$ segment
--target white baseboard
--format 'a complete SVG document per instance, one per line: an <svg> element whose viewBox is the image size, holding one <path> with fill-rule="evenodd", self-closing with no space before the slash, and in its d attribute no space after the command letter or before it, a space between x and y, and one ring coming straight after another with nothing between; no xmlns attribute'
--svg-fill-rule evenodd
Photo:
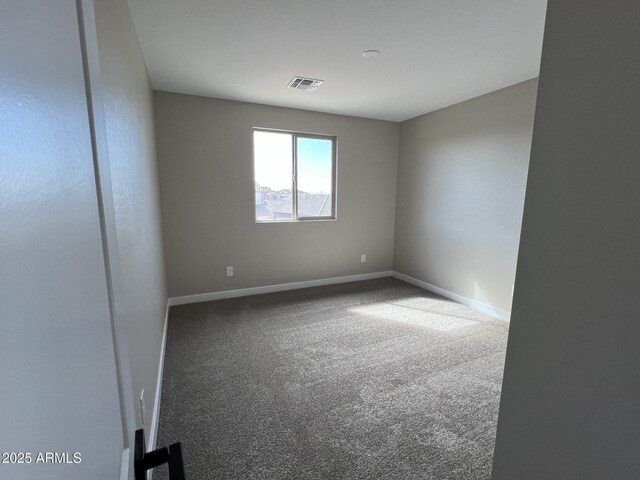
<svg viewBox="0 0 640 480"><path fill-rule="evenodd" d="M232 298L312 287L344 283L388 277L393 277L468 306L478 311L485 313L502 320L509 321L510 313L480 302L395 271L378 272L296 282L214 292L169 298L168 307L173 306ZM161 363L164 358L164 343L163 346ZM166 336L166 323L165 325L165 338ZM161 381L161 375L158 380Z"/></svg>
<svg viewBox="0 0 640 480"><path fill-rule="evenodd" d="M160 411L164 365L167 335L170 304L168 298L165 314L162 341L158 368L157 379L155 394L155 399L153 409L151 424L151 429L148 442L147 451L155 450L158 436L159 419ZM153 468L147 472L147 480L152 480L153 476Z"/></svg>
<svg viewBox="0 0 640 480"><path fill-rule="evenodd" d="M392 277L393 271L378 272L313 280L263 286L249 288L230 290L207 293L169 298L169 306L174 306L186 304L195 303L260 294L299 289L320 286L344 283L367 280L388 277Z"/></svg>
<svg viewBox="0 0 640 480"><path fill-rule="evenodd" d="M121 463L120 480L129 480L130 466L130 449L126 447L123 451L121 459Z"/></svg>
<svg viewBox="0 0 640 480"><path fill-rule="evenodd" d="M411 284L457 302L468 306L476 310L490 315L501 320L508 321L510 320L510 313L496 308L494 307L447 290L398 272L395 271L391 273L393 277Z"/></svg>

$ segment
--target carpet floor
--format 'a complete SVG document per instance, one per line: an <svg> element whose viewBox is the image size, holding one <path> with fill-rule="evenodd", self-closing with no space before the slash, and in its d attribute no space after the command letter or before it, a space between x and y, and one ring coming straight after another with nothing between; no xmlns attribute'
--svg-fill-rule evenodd
<svg viewBox="0 0 640 480"><path fill-rule="evenodd" d="M477 480L490 479L508 324L395 279L382 279L172 307L169 321L159 427L158 446L181 440L187 480L235 479L383 479ZM155 480L167 480L166 467L156 468Z"/></svg>

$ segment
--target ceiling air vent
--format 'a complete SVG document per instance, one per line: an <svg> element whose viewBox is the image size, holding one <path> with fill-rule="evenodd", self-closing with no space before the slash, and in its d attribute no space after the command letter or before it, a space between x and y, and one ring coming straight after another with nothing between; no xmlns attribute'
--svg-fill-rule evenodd
<svg viewBox="0 0 640 480"><path fill-rule="evenodd" d="M288 85L288 89L289 88L306 91L313 91L325 82L322 80L314 79L302 77L294 77Z"/></svg>

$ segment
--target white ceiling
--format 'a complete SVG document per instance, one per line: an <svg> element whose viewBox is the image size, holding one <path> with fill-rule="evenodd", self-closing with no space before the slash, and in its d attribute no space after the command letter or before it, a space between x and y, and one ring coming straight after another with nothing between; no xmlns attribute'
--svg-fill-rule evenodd
<svg viewBox="0 0 640 480"><path fill-rule="evenodd" d="M546 0L133 0L129 2L153 89L396 121L402 121L486 93L536 77L539 70ZM325 83L312 93L285 88L294 75L323 79ZM363 58L361 52L368 49L380 49L381 55L374 59Z"/></svg>

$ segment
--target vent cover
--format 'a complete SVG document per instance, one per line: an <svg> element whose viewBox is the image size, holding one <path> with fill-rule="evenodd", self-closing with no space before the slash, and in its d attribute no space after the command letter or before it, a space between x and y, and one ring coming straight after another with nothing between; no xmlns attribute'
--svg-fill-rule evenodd
<svg viewBox="0 0 640 480"><path fill-rule="evenodd" d="M314 79L302 77L295 76L288 85L288 89L289 88L306 91L313 91L325 82L322 80Z"/></svg>

